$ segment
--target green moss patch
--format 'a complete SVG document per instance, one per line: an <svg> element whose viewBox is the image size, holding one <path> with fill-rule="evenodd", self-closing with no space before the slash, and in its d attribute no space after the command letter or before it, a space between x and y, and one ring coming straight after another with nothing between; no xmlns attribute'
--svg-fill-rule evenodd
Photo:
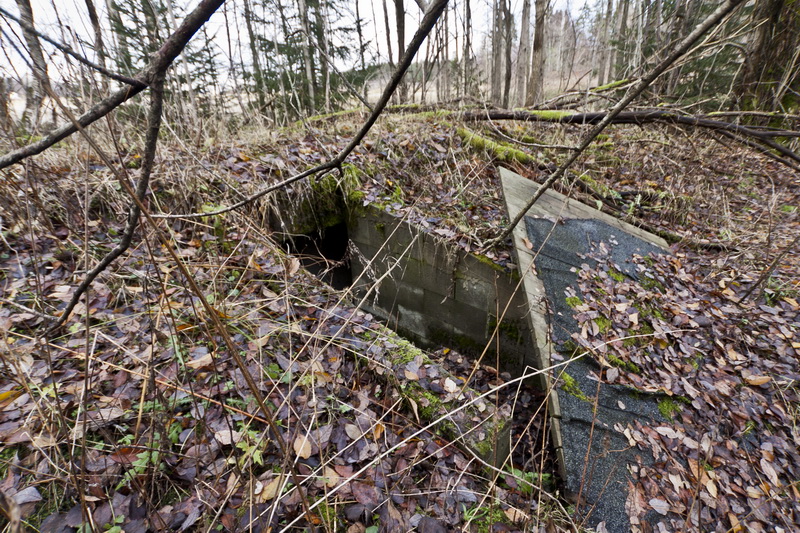
<svg viewBox="0 0 800 533"><path fill-rule="evenodd" d="M514 147L502 142L492 140L466 128L458 127L457 132L463 141L473 148L480 150L484 150L492 155L497 159L504 162L518 162L524 164L533 164L537 162L536 158Z"/></svg>
<svg viewBox="0 0 800 533"><path fill-rule="evenodd" d="M612 355L608 355L607 359L609 363L618 368L624 369L630 372L637 374L641 374L641 370L634 362L624 360L616 356Z"/></svg>
<svg viewBox="0 0 800 533"><path fill-rule="evenodd" d="M561 373L560 377L562 381L561 388L567 393L583 401L591 402L590 398L583 392L575 379L565 371Z"/></svg>
<svg viewBox="0 0 800 533"><path fill-rule="evenodd" d="M669 421L673 421L675 416L676 415L681 412L682 407L680 405L670 398L662 398L658 403L658 409L662 416Z"/></svg>
<svg viewBox="0 0 800 533"><path fill-rule="evenodd" d="M625 79L621 80L618 80L590 89L591 92L600 92L613 89L627 84L631 80Z"/></svg>

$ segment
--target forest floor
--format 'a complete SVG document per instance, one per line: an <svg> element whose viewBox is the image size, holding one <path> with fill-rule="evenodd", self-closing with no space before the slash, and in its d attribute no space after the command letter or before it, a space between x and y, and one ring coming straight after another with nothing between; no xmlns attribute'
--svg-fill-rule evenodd
<svg viewBox="0 0 800 533"><path fill-rule="evenodd" d="M429 353L412 346L353 304L351 299L308 274L269 229L276 218L302 216L303 205L319 207L340 188L351 209L373 204L473 253L508 223L496 166L501 164L541 182L585 131L586 127L521 123L467 124L437 113L386 114L346 164L343 176L302 182L238 211L191 220L173 219L159 223L201 292L196 292L147 224L130 250L101 276L64 326L45 341L46 316L58 316L84 273L118 242L128 203L111 173L75 139L2 176L3 240L0 244L0 441L0 490L15 499L26 522L40 531L99 531L284 529L306 527L304 507L311 507L311 523L325 531L573 530L581 524L553 476L540 391L519 387L513 377L445 348ZM639 260L642 281L623 280L598 248L598 267L582 269L580 293L570 294L582 330L564 350L587 349L599 364L598 379L664 395L664 424L621 427L632 445L656 458L652 467L634 469L627 510L634 526L650 511L660 514L665 530L795 530L800 519L800 402L797 379L800 374L800 257L791 249L752 296L739 302L767 266L800 233L800 175L764 155L708 134L659 126L609 128L556 189L668 238L673 254ZM168 139L160 147L149 206L154 213L209 212L336 155L361 124L358 114L319 118L279 130L249 132L246 139L223 135L195 148ZM494 421L512 415L512 462L497 470L469 448L466 436L443 431L443 420L458 428L474 425L480 438L492 438ZM508 271L516 268L509 243L483 253ZM134 141L114 161L134 174L140 159ZM201 304L203 296L225 325L220 330ZM236 366L226 341L239 348L245 367ZM271 416L282 434L281 446L265 422ZM256 395L244 372L256 377ZM264 396L269 414L255 400Z"/></svg>

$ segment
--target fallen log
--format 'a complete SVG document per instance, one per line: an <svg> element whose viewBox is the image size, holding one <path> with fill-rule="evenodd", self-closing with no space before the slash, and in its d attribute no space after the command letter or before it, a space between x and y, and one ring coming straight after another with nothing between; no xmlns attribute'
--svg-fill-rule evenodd
<svg viewBox="0 0 800 533"><path fill-rule="evenodd" d="M742 125L701 117L684 115L662 110L623 111L612 118L611 124L627 124L642 125L650 123L662 123L710 129L729 133L737 137L749 138L781 155L785 159L800 164L800 155L771 139L781 134L774 129L767 133ZM576 113L552 111L528 111L488 110L479 112L472 111L460 113L460 118L466 121L501 120L512 120L528 122L540 122L579 125L595 125L606 119L607 113L601 112ZM787 131L785 137L792 137L797 132ZM797 166L789 165L795 170ZM777 159L784 163L784 159Z"/></svg>

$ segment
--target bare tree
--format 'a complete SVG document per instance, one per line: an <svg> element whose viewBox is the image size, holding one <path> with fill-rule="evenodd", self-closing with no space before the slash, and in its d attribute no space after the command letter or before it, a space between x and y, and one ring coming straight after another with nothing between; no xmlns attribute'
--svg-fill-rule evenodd
<svg viewBox="0 0 800 533"><path fill-rule="evenodd" d="M24 37L30 58L34 78L26 91L26 100L21 122L24 127L38 124L40 120L39 115L44 98L50 86L50 82L46 64L38 37L32 30L35 26L31 7L30 0L16 0L17 5L20 12L20 19L24 23L23 28Z"/></svg>
<svg viewBox="0 0 800 533"><path fill-rule="evenodd" d="M313 113L316 105L314 68L310 42L311 34L307 0L298 0L298 5L303 33L302 45L305 71L305 80L307 91L308 100L307 108L309 113Z"/></svg>
<svg viewBox="0 0 800 533"><path fill-rule="evenodd" d="M545 55L544 53L547 12L549 8L549 4L548 0L535 0L535 23L533 43L533 49L531 61L530 77L526 99L526 105L531 106L535 105L541 101L543 97L544 69Z"/></svg>
<svg viewBox="0 0 800 533"><path fill-rule="evenodd" d="M601 23L600 34L598 41L599 52L598 57L598 65L597 84L602 85L606 83L607 64L609 55L609 27L611 23L613 6L613 0L607 0L605 16L603 16Z"/></svg>
<svg viewBox="0 0 800 533"><path fill-rule="evenodd" d="M523 0L523 4L519 34L520 32L519 48L517 56L517 65L515 77L516 82L515 93L515 105L524 105L530 61L530 22L531 0Z"/></svg>

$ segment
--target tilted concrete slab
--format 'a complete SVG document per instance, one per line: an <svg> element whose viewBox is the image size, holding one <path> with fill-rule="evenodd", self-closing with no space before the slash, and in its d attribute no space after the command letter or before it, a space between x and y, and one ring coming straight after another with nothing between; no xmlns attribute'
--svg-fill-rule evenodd
<svg viewBox="0 0 800 533"><path fill-rule="evenodd" d="M629 476L628 465L638 462L648 464L653 458L640 454L614 426L618 424L624 427L635 419L662 420L655 400L635 394L623 387L599 383L590 376L600 368L588 357L575 359L541 378L540 383L550 389L549 402L552 441L556 450L561 475L573 496L579 497L578 512L590 527L604 521L609 532L629 532L631 528L625 508ZM544 369L563 360L563 356L554 355L553 344L568 340L579 328L567 303L564 289L571 286L577 290L577 271L583 263L594 264L586 255L594 244L606 242L614 260L625 274L635 278L636 272L627 261L634 254L666 253L667 244L663 239L549 189L526 214L524 221L514 229L513 236L516 254L530 311L529 320L537 351L535 359L538 368ZM504 168L500 168L503 191L510 218L517 216L540 186ZM580 391L551 387L562 371L570 374Z"/></svg>

